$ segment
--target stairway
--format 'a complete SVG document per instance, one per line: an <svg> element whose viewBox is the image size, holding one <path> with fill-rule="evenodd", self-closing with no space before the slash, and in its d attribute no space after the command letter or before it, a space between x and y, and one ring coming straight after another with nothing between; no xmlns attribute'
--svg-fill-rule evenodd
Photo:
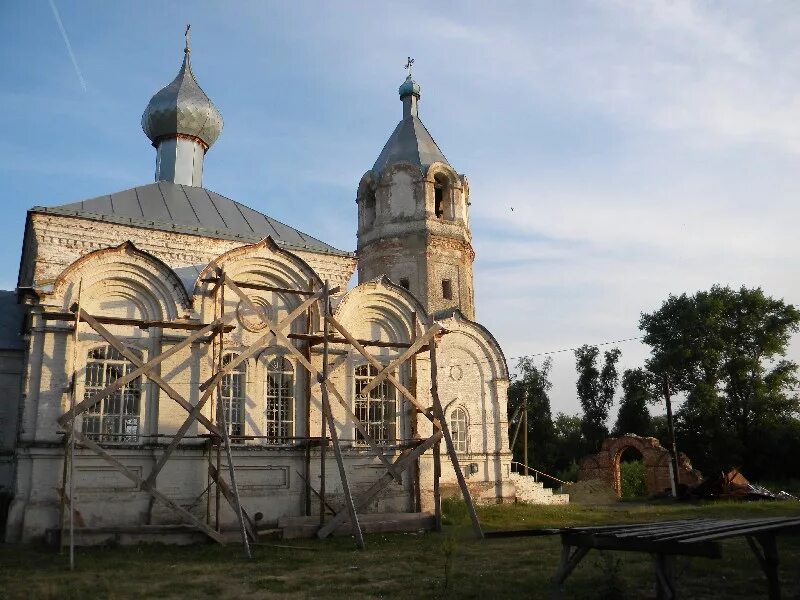
<svg viewBox="0 0 800 600"><path fill-rule="evenodd" d="M511 472L510 479L516 489L516 501L529 504L552 505L560 505L569 503L569 495L555 492L550 488L545 488L543 482L537 481L531 476L526 476Z"/></svg>

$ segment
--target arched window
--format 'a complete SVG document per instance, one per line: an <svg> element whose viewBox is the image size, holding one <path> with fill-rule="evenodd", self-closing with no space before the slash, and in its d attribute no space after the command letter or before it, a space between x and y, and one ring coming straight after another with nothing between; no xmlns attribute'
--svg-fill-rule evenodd
<svg viewBox="0 0 800 600"><path fill-rule="evenodd" d="M396 435L396 401L395 388L385 380L373 389L365 396L361 392L378 373L378 369L371 365L362 365L355 368L354 376L355 386L355 415L360 419L369 435L379 444L387 444L395 441ZM365 443L360 432L356 429L356 443Z"/></svg>
<svg viewBox="0 0 800 600"><path fill-rule="evenodd" d="M229 436L234 437L241 437L244 433L244 413L246 397L246 362L242 362L231 371L223 376L221 384L221 403L223 408ZM234 354L226 354L223 358L223 365L227 365L238 355ZM222 426L222 420L218 414L217 421L218 425Z"/></svg>
<svg viewBox="0 0 800 600"><path fill-rule="evenodd" d="M141 378L137 377L87 410L82 419L82 432L91 439L102 442L111 442L134 443L139 440L141 396ZM84 400L88 399L117 380L135 369L134 365L113 347L106 345L88 351L85 373ZM139 351L131 350L140 356Z"/></svg>
<svg viewBox="0 0 800 600"><path fill-rule="evenodd" d="M451 207L450 189L448 179L442 174L436 174L434 177L434 212L436 217L440 219L453 219Z"/></svg>
<svg viewBox="0 0 800 600"><path fill-rule="evenodd" d="M467 453L467 415L465 410L461 407L457 407L450 413L450 426L451 434L454 446L457 453Z"/></svg>
<svg viewBox="0 0 800 600"><path fill-rule="evenodd" d="M372 226L376 216L376 196L374 190L369 188L365 190L363 198L363 224L365 228Z"/></svg>
<svg viewBox="0 0 800 600"><path fill-rule="evenodd" d="M289 438L293 435L294 395L294 370L292 365L285 357L276 357L267 364L266 403L265 411L266 417L265 435L267 444L278 444L290 442Z"/></svg>

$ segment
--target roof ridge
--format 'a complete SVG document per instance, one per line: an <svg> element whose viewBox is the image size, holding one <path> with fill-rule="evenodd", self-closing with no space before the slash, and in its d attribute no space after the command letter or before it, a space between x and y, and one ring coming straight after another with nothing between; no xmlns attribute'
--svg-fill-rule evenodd
<svg viewBox="0 0 800 600"><path fill-rule="evenodd" d="M415 122L419 124L430 139L436 149L439 153L445 160L446 163L449 164L449 162L433 136L432 135L424 123L418 116L414 116Z"/></svg>

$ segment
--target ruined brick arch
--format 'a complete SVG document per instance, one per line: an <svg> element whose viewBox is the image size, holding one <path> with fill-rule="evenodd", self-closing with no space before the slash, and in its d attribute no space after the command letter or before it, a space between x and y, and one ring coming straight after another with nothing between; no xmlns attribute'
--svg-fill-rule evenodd
<svg viewBox="0 0 800 600"><path fill-rule="evenodd" d="M640 452L645 468L645 482L648 495L652 496L671 490L670 467L670 455L668 450L662 447L656 438L628 434L620 437L606 439L597 454L587 456L580 460L579 480L599 479L608 482L619 497L621 492L620 481L620 459L627 449L632 448ZM692 485L700 481L701 475L693 469L689 460L685 455L679 454L679 484Z"/></svg>

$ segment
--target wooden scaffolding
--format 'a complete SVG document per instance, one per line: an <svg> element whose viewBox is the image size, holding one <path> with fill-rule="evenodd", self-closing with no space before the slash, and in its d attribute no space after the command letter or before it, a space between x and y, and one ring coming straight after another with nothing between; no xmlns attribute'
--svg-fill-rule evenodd
<svg viewBox="0 0 800 600"><path fill-rule="evenodd" d="M331 296L340 290L311 282L306 290L235 281L218 266L212 265L213 275L203 280L215 307L214 318L209 324L186 321L147 321L89 314L77 303L67 312L44 312L44 320L74 321L73 348L78 346L80 326L87 325L135 367L99 391L82 400L76 401L76 376L73 372L70 407L57 421L66 429L64 475L62 490L62 540L69 539L71 562L74 567L74 528L77 512L74 503L74 450L77 445L92 451L188 524L215 541L224 542L219 527L220 495L235 513L245 555L250 558L250 544L259 538L255 520L242 506L231 449L231 438L220 388L224 377L268 346L281 346L308 372L305 444L307 465L312 444L320 444L320 489L316 491L306 477L306 512L310 513L312 491L320 501L318 538L324 538L349 521L357 548L365 547L358 514L392 481L402 482L402 473L410 473L414 497L414 511L421 511L419 457L433 449L433 493L436 530L441 529L441 444L443 440L471 519L476 538L483 536L438 394L437 342L447 331L431 318L423 332L418 330L415 317L411 342L399 343L356 339L331 313ZM188 414L146 478L124 465L96 441L75 427L76 418L126 385L144 375ZM401 447L397 457L388 457L384 447L373 438L329 376L329 344L348 344L379 372L360 392L364 396L386 381L412 406L412 440ZM208 477L206 523L157 489L155 480L195 423L207 431ZM331 401L337 402L386 471L360 495L353 496L331 407ZM193 405L158 374L156 367L191 344L205 343L212 362L212 376L199 385L199 400ZM188 336L160 354L144 361L106 328L108 324L192 331ZM249 318L258 318L260 335L247 346L223 362L224 334L236 328L241 310L225 312L225 291L233 294ZM426 406L395 375L400 367L410 362L412 389L417 390L416 356L427 350L430 360L432 406ZM282 319L271 321L247 293L247 289L298 296L299 304ZM333 450L346 506L336 513L326 501L325 478L326 453L329 447ZM319 439L309 435L311 380L320 383L322 420ZM372 346L396 348L401 352L386 365L367 349ZM416 415L421 415L432 423L432 436L419 438ZM306 333L286 333L293 321L306 314ZM311 362L311 347L322 345L322 364L319 370ZM215 527L211 527L210 502L212 484L217 490ZM321 318L321 332L312 332L312 310L315 306ZM225 452L229 482L223 478L219 453ZM210 408L211 420L202 411L212 398L217 400ZM305 341L300 350L291 340ZM326 516L326 506L334 515Z"/></svg>

